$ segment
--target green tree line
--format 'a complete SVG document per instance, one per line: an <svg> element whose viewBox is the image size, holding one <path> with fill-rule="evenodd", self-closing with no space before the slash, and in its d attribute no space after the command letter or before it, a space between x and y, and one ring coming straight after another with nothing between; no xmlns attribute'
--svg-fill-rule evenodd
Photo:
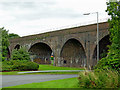
<svg viewBox="0 0 120 90"><path fill-rule="evenodd" d="M109 16L110 16L112 17L108 20L109 24L109 28L110 40L112 43L109 47L109 51L106 57L101 59L98 64L97 67L97 68L101 68L105 69L109 68L113 69L120 70L120 1L115 1L117 2L107 2L107 8L106 12L107 12Z"/></svg>
<svg viewBox="0 0 120 90"><path fill-rule="evenodd" d="M3 60L7 59L8 52L8 48L10 44L9 39L14 38L21 37L19 35L12 33L9 34L8 32L10 31L6 30L3 26L1 29L0 27L0 48L1 54L0 52L0 57L2 57L2 61Z"/></svg>

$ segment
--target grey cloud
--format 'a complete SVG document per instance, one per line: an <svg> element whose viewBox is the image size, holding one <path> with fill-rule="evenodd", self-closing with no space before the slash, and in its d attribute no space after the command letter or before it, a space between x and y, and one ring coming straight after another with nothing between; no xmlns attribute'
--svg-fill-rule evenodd
<svg viewBox="0 0 120 90"><path fill-rule="evenodd" d="M10 11L15 18L16 16L17 20L24 20L22 19L27 20L39 19L48 18L76 18L80 17L80 14L78 12L74 12L74 11L68 8L63 8L65 9L61 8L57 7L57 6L56 2L52 1L54 2L47 2L47 0L40 2L8 2L0 3L1 6L2 4L2 9ZM22 10L28 12L26 13L18 14L16 13L20 11L18 10ZM18 9L16 12L16 8ZM56 8L53 7L55 6Z"/></svg>
<svg viewBox="0 0 120 90"><path fill-rule="evenodd" d="M32 1L28 2L22 2L18 1L20 2L1 2L0 5L2 8L3 9L10 9L19 8L23 9L24 8L29 8L27 9L38 7L38 5L41 6L47 6L57 4L54 2L45 2L47 1L37 2L34 1L30 2Z"/></svg>
<svg viewBox="0 0 120 90"><path fill-rule="evenodd" d="M32 2L22 3L24 2L3 2L5 3L0 3L1 9L8 10L14 10L16 8L20 8L21 10L27 8L31 8L35 7L35 4Z"/></svg>
<svg viewBox="0 0 120 90"><path fill-rule="evenodd" d="M46 9L48 10L44 9L41 10L39 9L37 10L32 13L26 14L27 15L22 15L16 16L20 19L21 18L22 20L22 18L30 20L31 18L31 20L34 19L49 18L76 18L80 17L80 14L75 12L71 10L66 10L68 9L64 10L62 9L50 10Z"/></svg>

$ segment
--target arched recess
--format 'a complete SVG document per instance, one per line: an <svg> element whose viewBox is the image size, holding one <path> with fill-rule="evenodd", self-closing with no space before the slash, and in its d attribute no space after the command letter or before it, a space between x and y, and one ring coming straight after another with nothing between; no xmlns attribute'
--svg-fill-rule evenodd
<svg viewBox="0 0 120 90"><path fill-rule="evenodd" d="M8 61L10 57L10 51L8 47L7 49L7 57Z"/></svg>
<svg viewBox="0 0 120 90"><path fill-rule="evenodd" d="M104 56L105 58L108 52L108 48L109 50L108 45L111 45L111 43L109 39L109 35L108 35L104 37L99 41L99 60L103 58ZM94 67L97 63L97 44L94 50L93 57L92 67L93 65Z"/></svg>
<svg viewBox="0 0 120 90"><path fill-rule="evenodd" d="M18 43L14 48L14 49L18 49L16 50L20 49L20 45Z"/></svg>
<svg viewBox="0 0 120 90"><path fill-rule="evenodd" d="M63 46L60 54L61 63L63 66L74 67L82 67L86 66L86 56L85 51L81 43L76 39L72 38L73 39L70 39L67 41L66 42Z"/></svg>
<svg viewBox="0 0 120 90"><path fill-rule="evenodd" d="M30 52L31 58L34 62L41 64L50 64L51 62L50 63L50 58L52 53L52 49L50 48L51 47L44 43L39 42L41 43L36 43L29 48L31 49L27 50Z"/></svg>

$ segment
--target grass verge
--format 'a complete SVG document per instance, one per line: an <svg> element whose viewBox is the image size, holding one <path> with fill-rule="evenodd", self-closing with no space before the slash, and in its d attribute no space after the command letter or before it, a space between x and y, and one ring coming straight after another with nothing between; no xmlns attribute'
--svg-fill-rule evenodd
<svg viewBox="0 0 120 90"><path fill-rule="evenodd" d="M28 75L29 74L30 75L35 74L33 75L38 74L78 74L80 72L46 72L34 73L29 73L19 74L17 73L21 71L13 71L11 72L0 72L0 75Z"/></svg>
<svg viewBox="0 0 120 90"><path fill-rule="evenodd" d="M76 78L67 78L69 79L65 79L55 80L49 81L37 83L33 83L29 84L20 85L9 87L4 87L7 88L79 88L78 85L78 79Z"/></svg>
<svg viewBox="0 0 120 90"><path fill-rule="evenodd" d="M47 70L85 70L83 68L79 68L67 67L60 67L49 65L41 65L40 63L39 68L40 71ZM80 72L43 72L45 73L42 72L40 73L26 73L29 74L77 74ZM25 75L23 74L18 74L18 72L27 72L25 71L12 71L10 72L0 72L0 75Z"/></svg>
<svg viewBox="0 0 120 90"><path fill-rule="evenodd" d="M51 65L39 65L39 70L85 70L83 68L79 68L69 67L59 67Z"/></svg>

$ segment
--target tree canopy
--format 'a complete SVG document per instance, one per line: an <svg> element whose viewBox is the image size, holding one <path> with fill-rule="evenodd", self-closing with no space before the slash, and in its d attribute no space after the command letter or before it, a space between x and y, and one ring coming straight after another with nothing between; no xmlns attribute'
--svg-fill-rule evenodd
<svg viewBox="0 0 120 90"><path fill-rule="evenodd" d="M21 37L17 34L11 33L7 36L9 36L9 39Z"/></svg>
<svg viewBox="0 0 120 90"><path fill-rule="evenodd" d="M7 50L10 44L8 38L8 31L5 29L3 28L5 27L1 28L0 27L0 31L2 35L0 35L1 37L0 38L2 38L2 42L1 46L2 50L1 48L2 52L2 57L6 57L8 53L8 50Z"/></svg>
<svg viewBox="0 0 120 90"><path fill-rule="evenodd" d="M3 27L4 28L0 28L0 52L3 52L1 53L0 54L0 59L2 57L3 62L6 58L7 60L7 56L9 52L8 53L9 48L8 50L10 44L9 39L12 38L21 37L18 35L13 33L9 34L8 35L8 30L7 30Z"/></svg>
<svg viewBox="0 0 120 90"><path fill-rule="evenodd" d="M0 27L0 51L2 48L2 29Z"/></svg>
<svg viewBox="0 0 120 90"><path fill-rule="evenodd" d="M107 4L107 8L106 13L107 11L109 16L110 14L111 18L111 19L108 20L110 28L109 30L110 34L110 40L112 43L109 48L109 51L107 57L102 59L103 60L100 60L97 66L97 67L102 68L110 68L119 70L120 66L120 1L115 1L117 2L108 2Z"/></svg>

